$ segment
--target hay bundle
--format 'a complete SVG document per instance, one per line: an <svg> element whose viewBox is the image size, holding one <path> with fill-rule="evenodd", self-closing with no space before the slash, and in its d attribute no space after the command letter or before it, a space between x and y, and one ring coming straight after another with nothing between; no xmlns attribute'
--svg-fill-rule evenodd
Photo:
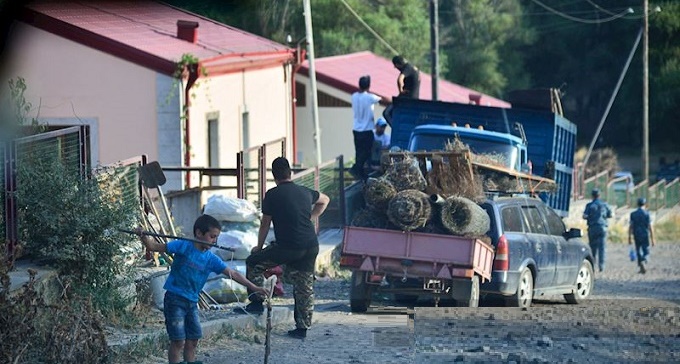
<svg viewBox="0 0 680 364"><path fill-rule="evenodd" d="M368 178L364 192L364 198L367 205L378 211L384 211L386 210L390 200L396 195L397 191L393 185L385 178Z"/></svg>
<svg viewBox="0 0 680 364"><path fill-rule="evenodd" d="M490 229L490 220L488 214L478 205L474 202L466 198L457 196L453 196L446 199L441 206L440 216L442 225L454 235L467 236L473 236L475 237L484 235Z"/></svg>
<svg viewBox="0 0 680 364"><path fill-rule="evenodd" d="M351 226L385 229L389 227L389 223L387 217L384 212L369 208L364 208L366 209L359 210L354 216L351 222Z"/></svg>
<svg viewBox="0 0 680 364"><path fill-rule="evenodd" d="M429 200L429 196L422 192L411 189L398 192L396 195L389 203L387 211L388 220L404 231L409 231L424 227L431 216L432 210Z"/></svg>
<svg viewBox="0 0 680 364"><path fill-rule="evenodd" d="M420 170L418 160L408 155L406 155L402 160L396 161L391 165L389 167L386 173L385 178L395 187L398 192L411 189L421 191L425 189L427 185L425 178Z"/></svg>

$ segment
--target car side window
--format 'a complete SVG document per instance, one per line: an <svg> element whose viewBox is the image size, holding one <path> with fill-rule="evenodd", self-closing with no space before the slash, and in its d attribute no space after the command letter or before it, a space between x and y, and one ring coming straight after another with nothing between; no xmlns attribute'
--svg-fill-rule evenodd
<svg viewBox="0 0 680 364"><path fill-rule="evenodd" d="M563 222L559 216L550 208L542 207L542 209L545 215L550 235L562 236L566 230L565 226Z"/></svg>
<svg viewBox="0 0 680 364"><path fill-rule="evenodd" d="M522 217L521 213L517 207L513 206L509 206L502 209L501 213L502 219L502 226L504 232L524 232L522 221Z"/></svg>
<svg viewBox="0 0 680 364"><path fill-rule="evenodd" d="M546 234L545 224L541 215L537 207L529 205L530 206L522 206L522 210L527 219L529 224L529 228L531 233L542 234Z"/></svg>

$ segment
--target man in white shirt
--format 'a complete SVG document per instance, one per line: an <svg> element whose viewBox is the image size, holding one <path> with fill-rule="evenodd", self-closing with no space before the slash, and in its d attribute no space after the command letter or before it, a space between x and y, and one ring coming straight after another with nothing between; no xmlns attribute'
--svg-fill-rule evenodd
<svg viewBox="0 0 680 364"><path fill-rule="evenodd" d="M362 76L359 80L359 91L352 94L353 126L353 130L355 150L355 164L349 171L355 178L365 180L368 176L365 170L364 166L371 156L371 150L373 145L374 139L373 131L374 127L374 105L381 101L381 97L369 92L370 84L370 76Z"/></svg>

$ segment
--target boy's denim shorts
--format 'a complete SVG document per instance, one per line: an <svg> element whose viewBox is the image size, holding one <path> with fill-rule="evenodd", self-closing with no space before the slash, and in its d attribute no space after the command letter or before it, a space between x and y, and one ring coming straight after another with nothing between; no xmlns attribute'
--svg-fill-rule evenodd
<svg viewBox="0 0 680 364"><path fill-rule="evenodd" d="M199 340L202 336L202 331L198 311L197 303L190 301L183 297L171 292L166 291L164 301L164 312L166 328L170 341L187 340Z"/></svg>

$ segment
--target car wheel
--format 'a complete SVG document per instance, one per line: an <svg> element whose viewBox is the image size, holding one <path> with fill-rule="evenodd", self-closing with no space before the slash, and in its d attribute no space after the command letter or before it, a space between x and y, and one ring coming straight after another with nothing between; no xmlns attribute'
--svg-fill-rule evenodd
<svg viewBox="0 0 680 364"><path fill-rule="evenodd" d="M532 271L528 268L524 268L520 276L516 293L510 297L506 301L506 305L516 307L530 307L533 299L533 287L534 285Z"/></svg>
<svg viewBox="0 0 680 364"><path fill-rule="evenodd" d="M366 272L358 271L354 271L352 274L352 284L350 292L350 307L352 312L361 313L366 312L371 303L372 293L372 287L366 283Z"/></svg>
<svg viewBox="0 0 680 364"><path fill-rule="evenodd" d="M579 269L576 279L576 285L574 293L564 295L567 302L571 304L575 304L582 303L591 293L594 287L594 280L593 269L592 265L588 260L584 260Z"/></svg>

